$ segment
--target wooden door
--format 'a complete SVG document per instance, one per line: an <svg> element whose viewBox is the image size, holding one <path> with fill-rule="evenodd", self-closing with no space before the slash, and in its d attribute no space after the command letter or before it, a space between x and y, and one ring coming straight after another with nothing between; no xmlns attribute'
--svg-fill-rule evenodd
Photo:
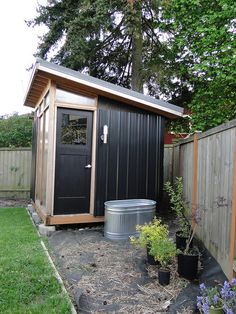
<svg viewBox="0 0 236 314"><path fill-rule="evenodd" d="M55 185L54 208L54 214L70 214L89 213L90 194L91 162L92 130L92 112L79 110L58 108L57 113L57 128L56 151L56 164Z"/></svg>

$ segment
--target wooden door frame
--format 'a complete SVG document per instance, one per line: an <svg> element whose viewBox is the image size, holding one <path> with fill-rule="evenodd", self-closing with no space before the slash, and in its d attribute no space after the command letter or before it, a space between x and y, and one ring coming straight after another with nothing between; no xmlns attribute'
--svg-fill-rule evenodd
<svg viewBox="0 0 236 314"><path fill-rule="evenodd" d="M96 173L95 169L96 165L96 146L97 134L96 130L97 126L97 98L96 101L96 106L74 105L74 104L55 102L56 114L58 108L71 109L84 111L88 111L92 112L92 129L91 133L92 137L91 148L91 162L92 168L91 167L90 187L89 215L93 215L94 213L95 191L95 177ZM54 190L53 196L52 217L54 214L54 201L55 185L55 181L54 179L53 188L53 192ZM56 148L56 138L57 134L55 132L55 138L54 142ZM55 165L56 157L55 155L54 167L55 169L56 163ZM76 214L79 215L85 215L82 213L80 214ZM55 124L57 124L57 121L55 121ZM55 116L57 117L57 113Z"/></svg>

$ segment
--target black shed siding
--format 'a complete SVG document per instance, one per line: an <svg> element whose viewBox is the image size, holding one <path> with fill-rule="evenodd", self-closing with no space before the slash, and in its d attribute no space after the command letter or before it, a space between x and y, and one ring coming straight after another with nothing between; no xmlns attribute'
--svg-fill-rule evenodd
<svg viewBox="0 0 236 314"><path fill-rule="evenodd" d="M137 109L133 107L103 97L99 97L98 106L98 131L96 169L95 216L104 215L104 202L108 200L135 198L147 198L157 200L158 204L161 196L163 172L163 146L164 118L153 113ZM108 143L104 145L100 138L104 124L108 124Z"/></svg>

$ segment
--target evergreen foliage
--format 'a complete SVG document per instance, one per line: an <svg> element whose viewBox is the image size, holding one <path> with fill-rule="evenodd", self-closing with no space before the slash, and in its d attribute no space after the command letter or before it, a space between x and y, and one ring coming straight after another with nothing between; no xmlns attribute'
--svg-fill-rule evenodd
<svg viewBox="0 0 236 314"><path fill-rule="evenodd" d="M235 21L236 4L234 0L214 0L210 1L200 0L155 0L151 1L131 0L116 0L112 1L98 0L51 0L44 6L39 6L38 15L27 24L33 26L42 24L48 26L48 31L42 38L38 49L37 56L65 66L91 75L116 84L142 92L143 86L148 93L156 98L160 97L173 103L188 108L192 113L192 120L180 121L177 125L179 131L206 130L236 117L235 61L236 43L235 37L236 31Z"/></svg>
<svg viewBox="0 0 236 314"><path fill-rule="evenodd" d="M38 25L42 24L48 26L48 31L42 38L37 55L43 59L47 59L51 51L55 51L52 61L73 69L82 71L98 78L130 88L139 91L143 91L143 83L148 82L153 72L152 68L154 56L156 56L158 50L163 50L165 45L160 42L158 31L159 12L158 1L144 1L138 0L134 1L118 0L111 1L99 0L90 1L86 0L79 1L75 0L65 0L55 1L48 1L47 6L39 6L39 15L33 20L28 22L28 25Z"/></svg>

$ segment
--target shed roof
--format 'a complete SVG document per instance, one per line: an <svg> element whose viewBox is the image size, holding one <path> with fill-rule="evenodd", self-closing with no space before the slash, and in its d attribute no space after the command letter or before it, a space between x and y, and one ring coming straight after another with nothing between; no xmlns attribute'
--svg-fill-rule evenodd
<svg viewBox="0 0 236 314"><path fill-rule="evenodd" d="M59 65L57 65L37 58L32 74L26 94L24 102L24 105L30 107L35 107L42 93L50 80L51 79L57 83L67 82L67 86L71 83L75 84L78 88L92 93L98 95L109 97L109 98L119 100L125 103L150 111L152 111L169 118L175 118L183 116L183 108L171 104L165 101L146 95L137 92L99 79Z"/></svg>

